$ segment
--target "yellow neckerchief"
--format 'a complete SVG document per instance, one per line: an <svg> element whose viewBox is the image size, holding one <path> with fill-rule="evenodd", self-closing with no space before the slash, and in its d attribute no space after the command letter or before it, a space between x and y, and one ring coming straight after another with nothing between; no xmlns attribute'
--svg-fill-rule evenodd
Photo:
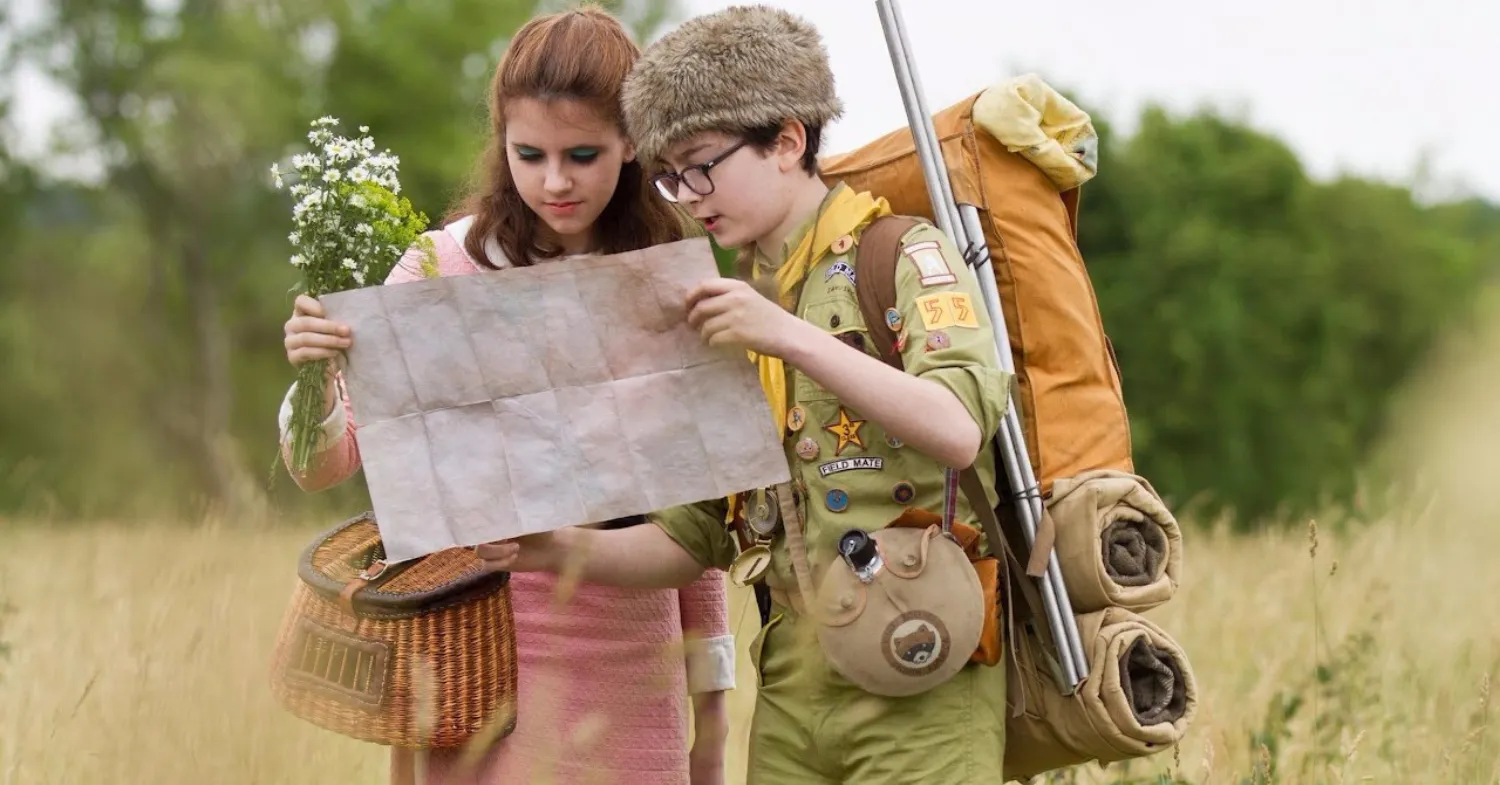
<svg viewBox="0 0 1500 785"><path fill-rule="evenodd" d="M873 198L867 193L854 191L841 184L829 194L811 226L775 273L779 301L789 312L796 308L801 285L809 272L828 252L833 243L874 219L892 213L887 200ZM787 432L787 412L786 373L781 358L749 351L748 356L757 366L761 383L768 399L778 435L784 438ZM732 520L737 506L736 497L730 497L728 520ZM760 277L760 265L752 265L752 280Z"/></svg>

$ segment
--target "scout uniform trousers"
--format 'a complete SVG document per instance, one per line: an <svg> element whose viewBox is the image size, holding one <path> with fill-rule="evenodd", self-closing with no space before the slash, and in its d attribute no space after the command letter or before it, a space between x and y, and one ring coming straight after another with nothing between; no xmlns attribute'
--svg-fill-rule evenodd
<svg viewBox="0 0 1500 785"><path fill-rule="evenodd" d="M759 690L750 736L747 785L892 785L914 783L949 785L1000 785L1003 781L1006 699L1006 672L1003 663L992 667L969 664L951 680L923 694L899 698L877 696L860 689L831 669L818 646L813 623L782 604L773 604L771 619L752 644Z"/></svg>

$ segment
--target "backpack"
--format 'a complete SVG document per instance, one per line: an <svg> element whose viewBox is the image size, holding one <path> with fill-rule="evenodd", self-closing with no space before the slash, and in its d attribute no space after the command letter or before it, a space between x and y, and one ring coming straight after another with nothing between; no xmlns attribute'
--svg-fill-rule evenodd
<svg viewBox="0 0 1500 785"><path fill-rule="evenodd" d="M1032 464L1056 538L1054 546L1091 670L1071 695L1062 691L1035 587L1027 577L1022 543L1008 503L999 505L1001 539L989 546L1007 567L1005 614L1019 614L1022 623L1007 625L1008 711L1005 758L1005 778L1020 779L1091 761L1102 764L1154 755L1180 742L1198 708L1196 680L1181 646L1157 625L1138 615L1171 599L1178 585L1182 557L1179 525L1148 481L1134 474L1120 374L1076 240L1079 189L1060 191L1043 171L977 126L972 116L977 94L939 113L933 121L957 202L978 205L1008 330L1018 383L1014 396ZM920 162L909 131L900 129L857 150L823 160L822 177L886 199L896 214L873 221L858 238L856 289L866 324L877 325L894 302L898 241L915 221L933 218ZM902 367L889 335L868 331L885 362ZM997 490L1007 491L1004 468L996 465Z"/></svg>

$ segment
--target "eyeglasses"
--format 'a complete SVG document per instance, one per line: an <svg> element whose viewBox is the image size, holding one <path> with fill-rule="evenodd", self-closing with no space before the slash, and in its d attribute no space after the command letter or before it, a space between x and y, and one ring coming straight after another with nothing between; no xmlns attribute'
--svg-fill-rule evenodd
<svg viewBox="0 0 1500 785"><path fill-rule="evenodd" d="M681 185L685 185L693 192L701 196L706 196L714 192L714 186L709 174L710 170L748 143L743 140L708 161L688 167L678 173L666 172L654 176L651 181L662 197L673 203L679 202L678 193Z"/></svg>

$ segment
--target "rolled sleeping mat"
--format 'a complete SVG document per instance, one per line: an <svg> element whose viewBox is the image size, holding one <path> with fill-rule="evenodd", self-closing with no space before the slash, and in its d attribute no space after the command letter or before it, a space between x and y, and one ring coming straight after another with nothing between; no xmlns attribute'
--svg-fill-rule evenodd
<svg viewBox="0 0 1500 785"><path fill-rule="evenodd" d="M1010 661L1009 714L1006 731L1005 778L1024 780L1041 773L1093 761L1103 764L1148 756L1171 748L1182 740L1195 716L1198 702L1195 677L1182 647L1157 625L1126 609L1109 608L1078 617L1079 632L1087 650L1091 670L1074 695L1064 696L1050 679L1044 649L1034 634L1024 633L1017 654L1021 664Z"/></svg>
<svg viewBox="0 0 1500 785"><path fill-rule="evenodd" d="M1145 479L1115 470L1099 470L1056 480L1046 508L1056 527L1055 551L1075 614L1091 613L1113 605L1142 613L1169 600L1177 590L1182 560L1182 536L1177 521Z"/></svg>

